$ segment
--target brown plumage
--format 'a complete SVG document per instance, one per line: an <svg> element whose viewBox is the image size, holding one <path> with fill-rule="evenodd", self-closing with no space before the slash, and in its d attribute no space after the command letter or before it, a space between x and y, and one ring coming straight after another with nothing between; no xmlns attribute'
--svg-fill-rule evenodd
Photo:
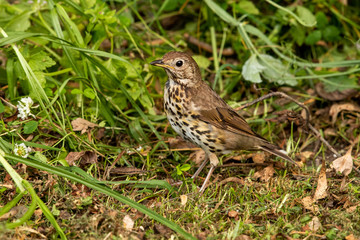
<svg viewBox="0 0 360 240"><path fill-rule="evenodd" d="M214 91L202 80L200 70L197 64L191 56L186 53L180 52L170 52L164 55L162 59L151 62L152 65L158 66L164 68L169 78L165 86L164 93L164 108L168 119L174 130L186 140L196 144L205 151L207 158L199 168L192 178L194 178L199 174L206 164L209 159L211 163L211 168L199 192L203 192L210 177L218 162L217 154L226 153L233 150L263 150L271 153L293 163L295 162L287 155L285 151L269 142L253 131L245 120L237 113Z"/></svg>

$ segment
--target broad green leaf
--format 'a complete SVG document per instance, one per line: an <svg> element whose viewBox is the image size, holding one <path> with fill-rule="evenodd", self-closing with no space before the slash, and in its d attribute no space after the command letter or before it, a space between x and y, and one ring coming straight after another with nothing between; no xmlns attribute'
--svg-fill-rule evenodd
<svg viewBox="0 0 360 240"><path fill-rule="evenodd" d="M38 127L38 123L37 121L33 121L33 120L28 122L24 125L24 129L23 130L25 134L30 134L34 132L37 128Z"/></svg>
<svg viewBox="0 0 360 240"><path fill-rule="evenodd" d="M256 55L254 54L247 60L243 66L242 70L242 74L245 80L250 81L255 83L259 83L263 81L262 80L260 76L260 74L266 68L261 64L259 63Z"/></svg>
<svg viewBox="0 0 360 240"><path fill-rule="evenodd" d="M293 86L297 85L297 82L293 75L288 72L288 67L283 64L280 60L273 57L269 55L264 54L260 54L260 58L261 60L259 61L265 68L263 72L262 73L265 78L271 82L275 82L279 84L287 84Z"/></svg>
<svg viewBox="0 0 360 240"><path fill-rule="evenodd" d="M41 51L31 56L28 62L29 64L29 65L33 71L42 71L49 67L50 67L56 64L56 62L52 60L52 58L48 56L48 54L43 51Z"/></svg>
<svg viewBox="0 0 360 240"><path fill-rule="evenodd" d="M8 22L5 26L4 28L6 31L13 32L21 32L25 31L30 27L30 23L29 19L31 15L31 12L27 11L25 11L18 15L14 15L15 17Z"/></svg>
<svg viewBox="0 0 360 240"><path fill-rule="evenodd" d="M209 59L201 55L197 55L193 56L193 58L199 66L201 68L205 69L209 67L211 63Z"/></svg>
<svg viewBox="0 0 360 240"><path fill-rule="evenodd" d="M314 15L306 8L302 6L298 5L296 8L297 12L298 15L301 20L306 24L310 26L312 26L316 24L316 19Z"/></svg>
<svg viewBox="0 0 360 240"><path fill-rule="evenodd" d="M252 1L242 0L244 1L240 1L237 5L237 7L238 7L243 10L247 13L257 15L259 14L259 10L258 9L254 4Z"/></svg>
<svg viewBox="0 0 360 240"><path fill-rule="evenodd" d="M306 37L305 42L308 45L312 45L316 44L319 40L321 40L322 35L320 30L316 30L312 32Z"/></svg>
<svg viewBox="0 0 360 240"><path fill-rule="evenodd" d="M305 32L303 28L302 26L301 28L301 26L297 24L296 26L292 26L290 30L290 32L293 38L300 47L304 42L305 38Z"/></svg>
<svg viewBox="0 0 360 240"><path fill-rule="evenodd" d="M334 77L326 79L335 84L331 84L327 81L325 81L323 82L325 91L327 92L331 92L336 91L336 90L341 91L349 89L355 89L359 87L358 80L358 79L354 77L342 76L337 76L339 77ZM339 87L339 85L341 86L345 86L343 87Z"/></svg>
<svg viewBox="0 0 360 240"><path fill-rule="evenodd" d="M45 155L38 151L36 151L36 153L34 155L35 158L44 163L47 163L48 161Z"/></svg>
<svg viewBox="0 0 360 240"><path fill-rule="evenodd" d="M326 16L323 12L319 11L321 12L317 12L316 14L317 28L322 29L324 29L328 24L328 20Z"/></svg>
<svg viewBox="0 0 360 240"><path fill-rule="evenodd" d="M85 96L91 99L95 99L96 95L93 89L89 88L86 88L84 91L84 96Z"/></svg>
<svg viewBox="0 0 360 240"><path fill-rule="evenodd" d="M189 164L185 164L180 167L181 171L188 171L191 167L191 165Z"/></svg>
<svg viewBox="0 0 360 240"><path fill-rule="evenodd" d="M326 41L333 42L339 40L340 36L340 31L337 27L333 25L329 25L324 29L322 33L323 35L323 39Z"/></svg>
<svg viewBox="0 0 360 240"><path fill-rule="evenodd" d="M131 19L128 18L128 17L121 15L117 18L119 18L121 24L125 26L125 27L129 27L131 23Z"/></svg>
<svg viewBox="0 0 360 240"><path fill-rule="evenodd" d="M205 2L211 10L215 13L224 21L234 26L236 26L239 24L235 18L233 17L222 8L213 1L211 0L204 0Z"/></svg>
<svg viewBox="0 0 360 240"><path fill-rule="evenodd" d="M83 92L79 89L75 89L77 88L73 89L72 88L71 94L75 95L78 94L83 94Z"/></svg>

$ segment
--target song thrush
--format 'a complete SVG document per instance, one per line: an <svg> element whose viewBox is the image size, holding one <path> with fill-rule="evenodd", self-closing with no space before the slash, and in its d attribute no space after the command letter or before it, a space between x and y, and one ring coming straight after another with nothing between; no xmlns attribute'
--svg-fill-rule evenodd
<svg viewBox="0 0 360 240"><path fill-rule="evenodd" d="M226 153L236 150L263 150L278 156L295 164L285 151L269 142L253 131L245 120L236 112L214 91L202 80L200 70L197 64L191 56L186 53L180 52L169 52L163 56L162 60L157 60L150 63L152 65L164 68L168 76L164 91L164 108L168 119L172 127L182 138L191 142L202 148L206 154L206 158L192 178L196 178L210 159L211 167L200 190L202 194L215 168L219 163L217 155Z"/></svg>

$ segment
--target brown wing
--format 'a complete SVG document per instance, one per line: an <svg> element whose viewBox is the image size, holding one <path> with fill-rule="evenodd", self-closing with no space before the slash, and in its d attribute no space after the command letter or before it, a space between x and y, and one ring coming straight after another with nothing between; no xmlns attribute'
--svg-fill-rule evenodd
<svg viewBox="0 0 360 240"><path fill-rule="evenodd" d="M263 139L251 129L247 122L238 114L234 110L227 108L214 108L207 110L201 110L199 119L203 121L213 125L217 127L237 134L250 136L259 138Z"/></svg>

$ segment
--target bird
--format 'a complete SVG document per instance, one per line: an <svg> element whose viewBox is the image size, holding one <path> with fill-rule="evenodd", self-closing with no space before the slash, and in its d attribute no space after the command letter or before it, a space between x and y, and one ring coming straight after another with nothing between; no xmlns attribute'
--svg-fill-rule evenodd
<svg viewBox="0 0 360 240"><path fill-rule="evenodd" d="M280 157L296 165L296 164L283 149L271 143L252 130L246 120L241 116L222 99L202 78L200 70L198 65L195 61L188 53L175 51L167 52L160 60L151 61L151 65L163 68L167 74L168 78L164 88L164 110L169 122L176 133L180 135L183 139L193 143L203 149L206 155L205 159L191 178L195 179L207 164L210 160L210 169L199 191L202 195L212 174L219 163L218 156L239 150L265 151Z"/></svg>

